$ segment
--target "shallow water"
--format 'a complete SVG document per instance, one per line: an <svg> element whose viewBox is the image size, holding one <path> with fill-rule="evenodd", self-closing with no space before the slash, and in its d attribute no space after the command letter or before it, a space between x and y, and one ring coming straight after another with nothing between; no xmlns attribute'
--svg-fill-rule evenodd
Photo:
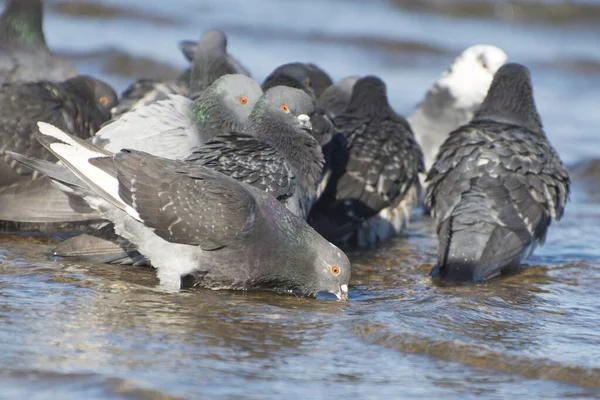
<svg viewBox="0 0 600 400"><path fill-rule="evenodd" d="M596 398L600 397L600 302L600 217L598 176L593 168L578 169L564 219L551 227L545 247L538 249L522 272L479 285L450 286L432 282L427 274L435 258L435 236L429 219L416 215L407 233L374 251L349 253L354 265L349 302L295 298L268 293L240 293L191 290L173 294L160 291L152 269L48 261L47 256L57 241L40 237L0 235L0 398L168 398L451 398ZM532 72L538 105L549 137L570 166L599 154L600 54L598 28L585 22L553 24L509 19L490 19L485 15L462 18L396 8L384 1L309 0L302 2L220 0L211 3L182 0L141 2L108 0L101 4L125 7L107 18L72 16L52 10L47 13L46 30L50 47L72 56L83 72L101 76L121 91L132 78L126 73L110 75L105 58L117 51L162 63L158 68L143 59L139 75L167 75L186 65L176 46L177 40L197 38L203 30L219 26L230 32L230 49L260 80L280 62L316 61L337 79L350 74L378 74L387 82L393 107L406 114L459 51L474 43L491 43L505 48L511 60L527 64ZM125 71L119 61L110 70Z"/></svg>

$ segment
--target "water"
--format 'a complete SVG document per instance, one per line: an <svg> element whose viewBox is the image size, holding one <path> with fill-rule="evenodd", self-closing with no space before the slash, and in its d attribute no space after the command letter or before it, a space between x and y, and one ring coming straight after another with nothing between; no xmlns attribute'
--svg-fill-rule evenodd
<svg viewBox="0 0 600 400"><path fill-rule="evenodd" d="M581 167L575 172L572 195L563 220L551 226L545 247L538 249L523 272L484 284L452 286L432 282L427 275L435 259L435 235L429 219L416 215L408 233L371 252L349 252L354 268L349 302L294 298L267 293L240 293L191 290L175 294L160 292L152 269L48 261L47 255L58 241L51 238L2 235L0 242L0 398L127 399L207 398L262 399L299 398L515 398L600 398L600 347L598 294L600 290L600 187L594 169ZM407 114L429 86L463 48L479 42L502 46L512 60L528 65L532 71L537 102L549 137L570 166L598 155L600 144L596 132L600 122L600 68L599 29L592 24L573 22L559 25L477 17L458 19L438 14L408 12L383 1L310 0L299 2L222 0L208 3L185 0L135 2L106 0L103 4L127 8L112 18L76 17L49 10L45 27L50 47L73 56L81 71L103 77L121 91L133 77L107 73L105 50L110 48L179 68L186 65L176 46L177 40L197 38L204 29L221 26L229 32L230 50L261 80L278 64L296 60L317 62L337 79L350 74L379 74L387 83L394 108ZM139 75L157 73L148 66ZM386 39L395 46L375 45Z"/></svg>

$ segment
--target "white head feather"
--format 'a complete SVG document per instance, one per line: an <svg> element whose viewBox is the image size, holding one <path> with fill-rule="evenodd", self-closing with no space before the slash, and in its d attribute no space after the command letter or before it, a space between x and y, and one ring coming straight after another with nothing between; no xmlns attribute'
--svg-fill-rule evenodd
<svg viewBox="0 0 600 400"><path fill-rule="evenodd" d="M442 75L438 82L440 86L449 88L451 93L456 100L456 107L470 110L479 107L486 95L495 73L507 60L507 56L505 52L497 47L489 45L474 45L463 51L455 60L451 67L446 71Z"/></svg>

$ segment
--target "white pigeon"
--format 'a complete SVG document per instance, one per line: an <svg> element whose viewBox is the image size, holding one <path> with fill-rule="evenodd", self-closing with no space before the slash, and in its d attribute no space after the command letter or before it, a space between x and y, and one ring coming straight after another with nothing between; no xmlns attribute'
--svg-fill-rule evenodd
<svg viewBox="0 0 600 400"><path fill-rule="evenodd" d="M431 168L440 147L447 137L449 133L470 121L476 111L484 100L496 71L507 62L508 57L504 51L497 47L489 45L474 45L463 51L428 91L423 99L417 106L413 114L407 118L423 153L426 171Z"/></svg>

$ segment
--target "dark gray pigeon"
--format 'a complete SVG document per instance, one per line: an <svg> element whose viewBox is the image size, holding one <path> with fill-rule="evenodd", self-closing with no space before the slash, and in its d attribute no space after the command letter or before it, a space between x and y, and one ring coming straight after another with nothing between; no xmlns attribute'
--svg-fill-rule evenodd
<svg viewBox="0 0 600 400"><path fill-rule="evenodd" d="M70 185L76 190L107 219L115 223L115 232L135 244L157 270L157 274L162 287L177 290L182 286L182 278L196 285L213 289L258 290L272 290L306 296L313 296L322 291L330 292L346 301L352 266L345 254L320 236L302 220L291 213L269 194L208 168L190 162L169 160L133 150L126 150L114 155L89 143L71 136L48 124L40 123L40 141L61 160L76 177L69 173L65 174L64 185Z"/></svg>
<svg viewBox="0 0 600 400"><path fill-rule="evenodd" d="M347 156L340 155L333 167L332 175L324 193L315 206L308 221L322 234L331 241L359 246L371 245L389 238L399 233L407 223L412 209L416 202L420 188L418 173L423 171L422 153L405 119L397 115L388 104L385 84L378 77L368 76L358 80L354 86L350 101L344 112L333 120L337 130L343 133L347 142Z"/></svg>
<svg viewBox="0 0 600 400"><path fill-rule="evenodd" d="M360 77L358 76L349 76L330 86L319 96L316 103L319 106L326 110L332 118L342 113L345 109L351 97L353 86Z"/></svg>
<svg viewBox="0 0 600 400"><path fill-rule="evenodd" d="M540 117L535 106L529 70L520 64L506 64L497 71L486 98L470 123L455 130L443 144L427 179L429 183L425 199L436 219L438 238L438 262L431 275L450 280L480 281L489 279L517 266L531 254L537 244L543 244L551 219L561 219L569 193L569 176L558 155L545 136Z"/></svg>
<svg viewBox="0 0 600 400"><path fill-rule="evenodd" d="M316 98L319 98L326 89L333 84L333 82L328 74L322 69L316 65L312 63L307 63L306 65L309 70L309 78Z"/></svg>
<svg viewBox="0 0 600 400"><path fill-rule="evenodd" d="M189 155L195 147L216 136L243 129L254 106L263 93L257 83L247 76L235 74L222 76L210 86L194 101L182 96L172 95L166 100L156 102L127 113L105 125L93 139L94 143L112 152L117 152L123 148L132 148L166 158L181 159Z"/></svg>
<svg viewBox="0 0 600 400"><path fill-rule="evenodd" d="M5 152L12 151L40 159L56 161L55 157L49 152L35 139L34 135L37 131L36 121L43 121L51 123L81 138L90 138L110 116L110 109L116 104L117 98L112 88L103 82L87 76L79 76L60 83L54 83L47 81L5 84L0 91L0 147L3 156L0 160L0 220L22 222L66 222L74 220L79 221L82 217L79 213L89 214L92 210L67 197L60 191L53 188L45 178L36 178L30 169L25 168L7 159ZM73 207L79 211L74 212Z"/></svg>
<svg viewBox="0 0 600 400"><path fill-rule="evenodd" d="M0 20L0 83L47 80L52 81L62 81L77 75L76 69L70 62L52 55L48 49L42 29L43 11L41 0L5 0L5 7Z"/></svg>
<svg viewBox="0 0 600 400"><path fill-rule="evenodd" d="M285 86L303 90L314 100L316 99L314 91L312 88L311 73L311 69L306 64L298 62L284 64L278 67L269 74L262 84L261 87L264 92L271 88L278 86Z"/></svg>
<svg viewBox="0 0 600 400"><path fill-rule="evenodd" d="M312 85L311 76L315 73L313 69L306 64L297 62L282 65L276 68L265 80L261 86L262 90L266 91L271 88L278 86L285 86L302 90L309 95L315 104L315 111L311 116L312 134L319 143L324 146L330 141L334 134L334 130L332 118L327 111L316 104L316 97Z"/></svg>
<svg viewBox="0 0 600 400"><path fill-rule="evenodd" d="M248 70L240 65L241 64L227 53L227 39L223 31L214 29L203 33L196 47L192 63L190 77L190 96L195 97L220 77L227 74L240 74L249 76Z"/></svg>
<svg viewBox="0 0 600 400"><path fill-rule="evenodd" d="M317 186L320 181L324 162L322 150L318 143L311 134L311 127L309 116L314 110L312 99L301 90L280 86L268 90L255 105L244 133L234 133L217 137L198 148L186 160L214 169L266 191L281 201L295 214L305 219L317 196Z"/></svg>

